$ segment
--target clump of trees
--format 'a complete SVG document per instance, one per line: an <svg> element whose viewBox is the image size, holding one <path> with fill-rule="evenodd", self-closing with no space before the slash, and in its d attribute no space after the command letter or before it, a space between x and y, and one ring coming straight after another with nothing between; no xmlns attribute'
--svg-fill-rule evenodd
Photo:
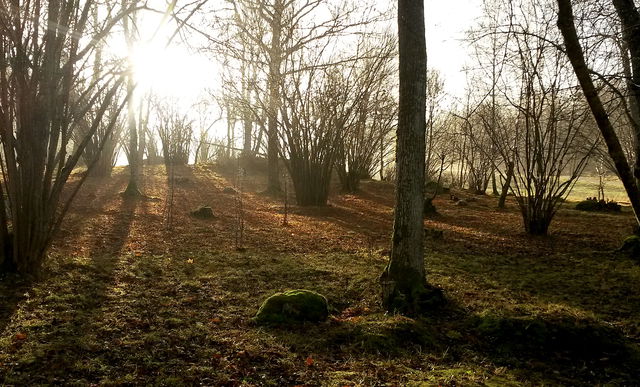
<svg viewBox="0 0 640 387"><path fill-rule="evenodd" d="M123 70L117 63L101 65L101 70L96 77L84 65L99 51L98 47L120 21L134 9L135 5L126 6L109 2L105 4L90 0L81 3L71 0L45 2L18 2L2 9L0 16L0 137L2 145L1 159L3 180L0 186L0 195L7 200L0 200L0 253L3 266L25 274L36 274L42 265L51 241L82 181L76 184L69 195L62 195L74 167L85 154L90 172L100 158L86 148L90 144L101 152L107 146L129 94L120 94L124 81ZM103 7L100 18L91 18L99 6Z"/></svg>
<svg viewBox="0 0 640 387"><path fill-rule="evenodd" d="M344 191L357 191L361 179L370 177L383 168L389 155L390 134L395 124L396 103L389 93L392 81L395 41L386 34L380 35L371 27L382 19L372 13L366 4L312 1L287 1L261 2L243 0L230 3L227 18L221 18L228 44L218 52L223 59L233 81L225 83L224 98L230 122L228 140L235 136L235 124L240 123L243 140L242 155L251 155L264 148L268 162L268 193L280 193L279 163L283 163L293 181L297 200L300 205L326 205L332 175L336 170ZM338 49L338 43L351 40L356 50Z"/></svg>
<svg viewBox="0 0 640 387"><path fill-rule="evenodd" d="M167 168L172 165L184 165L188 164L191 152L191 146L193 134L193 124L188 115L177 111L168 103L156 105L157 132L161 143L164 163Z"/></svg>
<svg viewBox="0 0 640 387"><path fill-rule="evenodd" d="M582 172L600 142L589 137L592 124L585 105L578 99L569 63L558 49L559 34L553 25L553 13L549 12L551 2L521 2L517 7L510 1L486 1L484 17L477 28L470 31L469 35L478 67L473 71L469 71L470 88L459 112L454 111L455 125L447 132L456 134L449 151L453 164L451 169L458 172L453 182L478 194L485 194L490 187L496 195L500 190L499 207L504 207L508 191L513 193L522 214L525 232L537 235L545 235L554 216ZM438 137L446 138L444 132Z"/></svg>
<svg viewBox="0 0 640 387"><path fill-rule="evenodd" d="M334 122L340 134L336 145L338 154L335 165L343 192L353 192L358 191L360 180L372 178L378 168L383 169L377 164L378 159L384 160L384 148L396 124L397 112L397 103L389 91L395 84L393 77L395 69L392 63L396 48L396 40L389 35L384 35L380 38L369 38L361 40L351 62L345 66L339 66L332 74L337 93L333 109L341 116Z"/></svg>

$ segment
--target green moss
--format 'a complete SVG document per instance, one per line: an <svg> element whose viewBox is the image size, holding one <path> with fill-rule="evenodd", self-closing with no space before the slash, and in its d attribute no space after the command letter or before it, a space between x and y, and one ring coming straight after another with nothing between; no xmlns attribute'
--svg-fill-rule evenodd
<svg viewBox="0 0 640 387"><path fill-rule="evenodd" d="M254 319L259 324L287 324L307 321L316 322L325 321L328 317L328 303L325 297L318 293L307 290L300 289L287 291L283 293L277 293L266 299L259 309Z"/></svg>

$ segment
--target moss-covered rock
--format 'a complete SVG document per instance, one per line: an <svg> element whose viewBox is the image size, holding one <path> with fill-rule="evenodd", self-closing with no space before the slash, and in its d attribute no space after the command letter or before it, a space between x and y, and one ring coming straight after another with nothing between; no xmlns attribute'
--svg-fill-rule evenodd
<svg viewBox="0 0 640 387"><path fill-rule="evenodd" d="M208 206L202 206L190 212L190 214L194 217L202 219L211 219L215 217L212 208Z"/></svg>
<svg viewBox="0 0 640 387"><path fill-rule="evenodd" d="M328 317L328 303L325 297L318 293L308 290L298 289L275 294L266 299L259 309L254 319L257 324L286 324L297 323L306 321L313 322L318 322L325 321Z"/></svg>
<svg viewBox="0 0 640 387"><path fill-rule="evenodd" d="M636 260L640 260L640 236L636 235L628 236L624 241L622 245L617 251L627 255Z"/></svg>

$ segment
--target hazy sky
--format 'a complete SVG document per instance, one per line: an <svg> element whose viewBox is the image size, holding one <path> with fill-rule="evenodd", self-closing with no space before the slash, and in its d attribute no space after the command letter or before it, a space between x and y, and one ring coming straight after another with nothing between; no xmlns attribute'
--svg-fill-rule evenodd
<svg viewBox="0 0 640 387"><path fill-rule="evenodd" d="M461 41L465 32L479 15L481 0L425 0L425 13L427 36L428 66L439 70L445 78L445 90L454 95L461 96L466 82L462 70L468 58L466 43ZM184 48L174 46L170 48L154 47L150 50L144 48L138 53L139 71L145 86L153 86L159 94L173 95L183 100L196 100L196 89L208 87L215 83L218 77L216 65L203 56L190 53ZM390 0L378 0L381 8L387 8ZM208 79L203 82L203 75ZM160 83L158 77L164 81Z"/></svg>
<svg viewBox="0 0 640 387"><path fill-rule="evenodd" d="M209 57L195 53L176 41L166 47L166 36L161 36L171 32L173 26L167 26L167 29L153 40L149 40L159 24L160 15L149 13L143 22L148 28L143 28L143 42L139 44L134 54L135 67L141 91L151 89L162 97L170 98L184 109L191 110L193 105L209 95L206 89L216 89L220 81L220 66ZM470 28L480 13L481 0L425 0L425 9L428 61L428 66L440 71L444 79L446 92L455 97L462 97L466 83L466 79L463 70L468 61L468 46L463 40L466 30ZM123 51L125 47L123 39L111 41L114 51ZM389 0L378 0L380 9L389 8Z"/></svg>
<svg viewBox="0 0 640 387"><path fill-rule="evenodd" d="M460 41L464 36L465 31L471 27L475 19L480 16L481 0L425 0L425 19L427 35L428 66L439 70L445 78L445 90L449 93L461 97L467 82L462 71L468 60L468 48L465 42Z"/></svg>

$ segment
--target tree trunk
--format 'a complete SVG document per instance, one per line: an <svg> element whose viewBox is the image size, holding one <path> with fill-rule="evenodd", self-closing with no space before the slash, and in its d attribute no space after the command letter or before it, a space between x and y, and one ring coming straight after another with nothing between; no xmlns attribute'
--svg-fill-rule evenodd
<svg viewBox="0 0 640 387"><path fill-rule="evenodd" d="M224 153L226 159L230 159L232 157L233 139L233 132L235 124L233 114L229 105L226 106L227 114L227 140L226 149Z"/></svg>
<svg viewBox="0 0 640 387"><path fill-rule="evenodd" d="M270 57L268 81L269 96L268 111L267 139L268 179L267 188L267 192L274 194L281 193L279 174L279 160L278 123L278 113L280 102L280 88L282 52L280 44L281 36L282 4L282 0L275 0L274 13L271 25L272 33L270 51Z"/></svg>
<svg viewBox="0 0 640 387"><path fill-rule="evenodd" d="M242 112L243 130L243 149L240 156L245 159L249 159L253 157L252 146L252 140L253 124L251 116L252 112L249 106L243 106ZM251 87L250 89L251 82L249 79L249 72L246 66L243 66L242 70L243 82L243 93L246 105L250 104L251 100Z"/></svg>
<svg viewBox="0 0 640 387"><path fill-rule="evenodd" d="M640 215L640 192L633 173L624 153L616 133L593 82L584 57L584 53L579 41L575 27L572 5L570 0L557 0L559 8L557 23L564 39L567 54L599 129L608 148L608 152L611 157L631 203L636 219L640 223L638 216ZM623 12L638 15L632 0L612 0L619 14ZM634 50L633 45L635 45L635 53L640 55L640 35L633 36L629 42L629 34L623 34L623 38L628 42L633 61ZM623 28L627 29L632 27L625 24L628 20L634 21L633 16L620 15L623 23ZM638 76L640 76L640 57L635 57L638 68ZM640 26L636 25L633 30L637 31Z"/></svg>
<svg viewBox="0 0 640 387"><path fill-rule="evenodd" d="M639 185L640 179L640 14L635 5L633 0L613 0L613 3L622 25L622 37L624 50L621 54L628 60L623 60L624 73L627 78L628 102L631 115L631 124L633 129L635 146L634 175L636 179L636 185ZM627 58L627 50L630 55L630 60Z"/></svg>
<svg viewBox="0 0 640 387"><path fill-rule="evenodd" d="M244 128L243 129L243 145L242 158L253 158L252 145L252 122L249 115L245 113L243 124Z"/></svg>
<svg viewBox="0 0 640 387"><path fill-rule="evenodd" d="M291 159L290 175L293 182L295 192L296 202L299 206L326 206L328 201L331 176L331 165L334 163L328 163L326 166L309 164L308 161L297 159Z"/></svg>
<svg viewBox="0 0 640 387"><path fill-rule="evenodd" d="M125 196L132 197L141 196L141 195L138 185L139 167L138 163L139 159L138 152L138 132L136 122L133 98L128 100L127 122L129 133L129 166L130 170L129 181L124 193ZM134 87L132 78L129 75L127 82L127 90L130 95L133 91Z"/></svg>
<svg viewBox="0 0 640 387"><path fill-rule="evenodd" d="M382 134L380 137L380 168L379 175L380 181L384 181L384 140Z"/></svg>
<svg viewBox="0 0 640 387"><path fill-rule="evenodd" d="M13 235L10 234L8 228L8 218L4 191L1 182L0 184L0 272L7 271L15 271L15 265L13 259Z"/></svg>
<svg viewBox="0 0 640 387"><path fill-rule="evenodd" d="M493 168L491 174L492 193L492 195L496 196L499 194L498 192L496 178L495 168Z"/></svg>
<svg viewBox="0 0 640 387"><path fill-rule="evenodd" d="M510 161L508 165L507 173L505 181L502 187L500 196L498 204L498 208L502 209L505 208L506 200L510 187L514 171L514 162Z"/></svg>
<svg viewBox="0 0 640 387"><path fill-rule="evenodd" d="M129 134L129 160L130 173L128 185L123 194L129 197L137 197L141 195L138 185L139 167L138 163L139 159L138 152L138 132L136 122L134 102L132 98L127 101L127 122ZM125 38L128 49L128 60L131 65L133 53L133 43L134 37L129 25L129 18L124 18L123 23ZM131 96L135 88L133 80L133 74L129 74L127 78L127 94Z"/></svg>
<svg viewBox="0 0 640 387"><path fill-rule="evenodd" d="M359 186L361 178L361 175L355 171L351 170L347 171L346 169L342 168L338 174L340 181L341 187L343 192L348 193L355 193L359 190Z"/></svg>
<svg viewBox="0 0 640 387"><path fill-rule="evenodd" d="M392 248L390 260L380 279L383 292L383 304L389 312L419 313L425 310L429 301L425 296L427 287L424 263L423 224L425 156L426 68L426 55L423 0L398 0L399 64L399 112L397 132L397 153L396 157L397 177Z"/></svg>

